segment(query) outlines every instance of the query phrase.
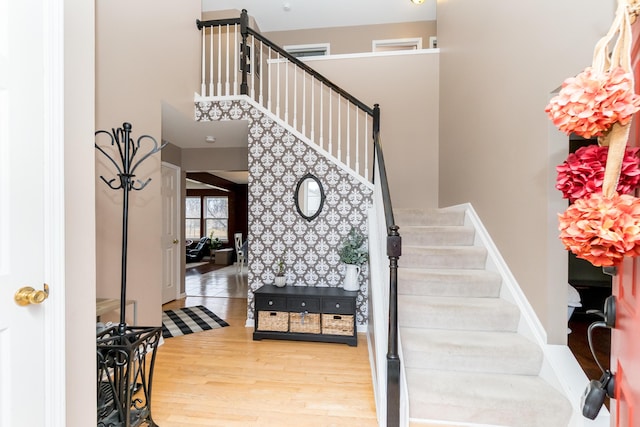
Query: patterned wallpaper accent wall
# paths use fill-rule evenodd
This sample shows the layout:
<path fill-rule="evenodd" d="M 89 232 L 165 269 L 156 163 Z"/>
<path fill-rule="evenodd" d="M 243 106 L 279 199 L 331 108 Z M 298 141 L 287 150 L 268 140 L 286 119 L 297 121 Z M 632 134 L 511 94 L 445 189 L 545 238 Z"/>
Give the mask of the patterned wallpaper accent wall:
<path fill-rule="evenodd" d="M 254 291 L 263 285 L 273 283 L 279 259 L 285 262 L 287 286 L 312 286 L 341 287 L 344 277 L 344 265 L 339 260 L 338 249 L 353 225 L 367 235 L 367 214 L 372 202 L 372 189 L 347 172 L 332 160 L 288 130 L 284 125 L 245 99 L 233 99 L 210 102 L 196 102 L 196 121 L 231 120 L 247 120 L 249 131 L 248 144 L 249 186 L 248 303 L 248 319 L 253 320 Z M 310 222 L 300 216 L 295 207 L 294 194 L 299 179 L 308 173 L 315 175 L 322 184 L 326 197 L 321 214 Z M 369 268 L 364 264 L 359 279 L 360 291 L 357 301 L 357 324 L 365 324 L 367 317 L 367 296 Z"/>

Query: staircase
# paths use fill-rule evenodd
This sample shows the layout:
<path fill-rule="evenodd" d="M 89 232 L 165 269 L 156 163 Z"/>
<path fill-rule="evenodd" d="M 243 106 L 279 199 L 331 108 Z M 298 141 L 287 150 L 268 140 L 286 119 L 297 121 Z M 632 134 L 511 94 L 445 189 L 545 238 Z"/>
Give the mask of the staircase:
<path fill-rule="evenodd" d="M 518 332 L 521 321 L 521 312 L 515 304 L 502 297 L 502 278 L 497 272 L 487 269 L 487 249 L 477 244 L 475 226 L 465 224 L 465 209 L 447 209 L 433 211 L 395 210 L 395 217 L 403 235 L 403 252 L 399 262 L 398 283 L 398 310 L 401 348 L 408 391 L 410 421 L 412 425 L 424 422 L 523 427 L 567 427 L 573 414 L 571 404 L 562 394 L 539 376 L 543 362 L 543 349 L 532 340 Z"/>

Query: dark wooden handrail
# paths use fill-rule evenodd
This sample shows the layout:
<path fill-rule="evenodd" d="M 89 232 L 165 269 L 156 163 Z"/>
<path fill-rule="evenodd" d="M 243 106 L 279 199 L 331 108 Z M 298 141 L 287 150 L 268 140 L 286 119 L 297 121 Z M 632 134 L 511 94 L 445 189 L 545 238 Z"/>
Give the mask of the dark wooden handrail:
<path fill-rule="evenodd" d="M 197 18 L 196 23 L 198 30 L 202 30 L 203 27 L 216 26 L 233 25 L 240 24 L 240 18 L 229 18 L 225 19 L 221 19 L 201 21 Z"/>
<path fill-rule="evenodd" d="M 378 104 L 374 105 L 373 124 L 374 152 L 374 165 L 378 166 L 380 185 L 384 207 L 385 221 L 387 229 L 387 255 L 389 259 L 390 276 L 389 281 L 389 319 L 387 361 L 387 427 L 394 427 L 399 426 L 400 418 L 400 360 L 398 352 L 398 307 L 397 303 L 398 261 L 401 254 L 401 237 L 399 233 L 399 227 L 395 224 L 383 152 L 380 141 L 380 109 Z"/>

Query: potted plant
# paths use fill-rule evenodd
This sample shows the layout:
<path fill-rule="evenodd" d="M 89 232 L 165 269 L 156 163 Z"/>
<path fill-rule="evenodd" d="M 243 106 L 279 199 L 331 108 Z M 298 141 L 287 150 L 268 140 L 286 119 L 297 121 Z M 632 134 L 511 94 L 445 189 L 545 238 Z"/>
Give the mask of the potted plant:
<path fill-rule="evenodd" d="M 283 287 L 286 285 L 285 274 L 285 270 L 284 263 L 282 259 L 281 258 L 278 262 L 278 270 L 277 268 L 274 284 L 278 287 Z"/>
<path fill-rule="evenodd" d="M 214 240 L 213 235 L 213 233 L 211 233 L 210 238 L 210 247 L 212 251 L 214 251 L 222 248 L 223 244 L 221 240 L 220 239 L 216 237 Z"/>
<path fill-rule="evenodd" d="M 343 288 L 349 291 L 355 291 L 359 290 L 358 277 L 360 273 L 360 266 L 368 261 L 368 250 L 365 241 L 365 237 L 357 228 L 352 228 L 344 241 L 339 251 L 339 255 L 340 261 L 346 263 L 346 273 Z"/>

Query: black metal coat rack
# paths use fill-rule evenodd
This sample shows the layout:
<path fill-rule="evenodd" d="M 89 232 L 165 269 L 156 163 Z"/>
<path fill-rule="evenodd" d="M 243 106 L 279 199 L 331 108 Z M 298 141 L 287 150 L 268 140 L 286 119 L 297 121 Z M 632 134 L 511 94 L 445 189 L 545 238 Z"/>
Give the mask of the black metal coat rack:
<path fill-rule="evenodd" d="M 117 172 L 116 177 L 108 180 L 103 176 L 99 176 L 112 190 L 123 190 L 122 231 L 121 275 L 120 316 L 119 333 L 124 334 L 126 327 L 125 317 L 126 297 L 126 288 L 128 229 L 128 218 L 129 192 L 133 190 L 138 191 L 144 189 L 151 180 L 151 177 L 144 182 L 135 178 L 135 171 L 142 162 L 165 147 L 166 143 L 159 146 L 156 140 L 148 135 L 140 136 L 136 142 L 131 137 L 132 124 L 124 122 L 122 128 L 113 129 L 109 132 L 105 130 L 99 130 L 95 132 L 96 139 L 95 148 L 105 155 L 115 167 Z M 97 137 L 102 134 L 108 135 L 110 139 L 110 145 L 118 147 L 119 163 L 97 143 Z M 149 151 L 136 160 L 136 156 L 138 155 L 144 140 L 152 140 L 152 145 Z"/>
<path fill-rule="evenodd" d="M 111 131 L 99 130 L 95 133 L 95 148 L 107 157 L 116 169 L 116 177 L 108 180 L 103 176 L 99 176 L 111 189 L 123 191 L 120 320 L 119 326 L 106 329 L 97 334 L 97 427 L 134 427 L 144 424 L 150 427 L 157 427 L 151 416 L 151 391 L 156 351 L 161 335 L 161 327 L 127 326 L 125 318 L 126 311 L 128 222 L 129 192 L 142 190 L 152 179 L 144 181 L 135 178 L 135 171 L 143 161 L 161 150 L 167 144 L 159 145 L 155 139 L 148 135 L 140 136 L 135 143 L 131 136 L 132 125 L 125 122 L 122 127 Z M 99 135 L 109 135 L 110 146 L 117 148 L 118 157 L 114 157 L 97 142 Z M 143 142 L 149 147 L 148 152 L 143 149 Z"/>

